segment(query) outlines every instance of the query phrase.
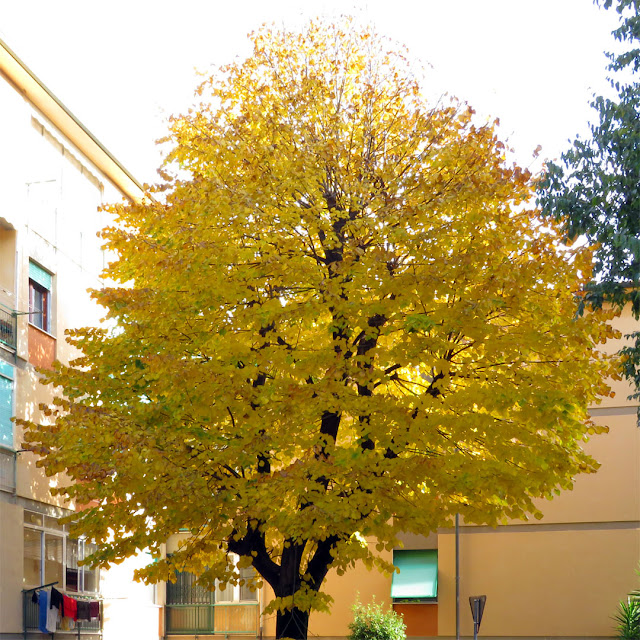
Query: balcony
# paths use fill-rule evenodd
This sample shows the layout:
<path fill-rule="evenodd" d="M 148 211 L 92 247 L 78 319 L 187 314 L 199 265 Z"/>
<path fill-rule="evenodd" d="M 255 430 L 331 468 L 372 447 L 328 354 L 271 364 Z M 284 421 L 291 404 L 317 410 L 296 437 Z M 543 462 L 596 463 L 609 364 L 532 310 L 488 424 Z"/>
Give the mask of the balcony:
<path fill-rule="evenodd" d="M 59 638 L 80 637 L 102 639 L 102 630 L 103 610 L 102 601 L 100 601 L 100 618 L 95 620 L 87 621 L 79 621 L 75 622 L 75 628 L 71 630 L 62 628 L 62 621 L 58 621 L 56 632 L 52 634 L 46 634 L 55 639 Z M 38 587 L 22 591 L 23 601 L 23 631 L 25 639 L 27 634 L 36 633 L 43 635 L 39 630 L 39 605 L 32 600 L 34 593 L 44 587 Z M 69 595 L 77 600 L 87 599 L 95 601 L 98 598 L 84 598 L 74 593 Z"/>
<path fill-rule="evenodd" d="M 0 343 L 11 349 L 15 350 L 17 343 L 17 317 L 16 312 L 5 306 L 0 303 Z"/>
<path fill-rule="evenodd" d="M 256 603 L 181 604 L 166 605 L 166 635 L 238 635 L 259 637 L 259 605 Z"/>
<path fill-rule="evenodd" d="M 197 577 L 190 573 L 177 571 L 175 575 L 175 582 L 167 582 L 166 587 L 165 626 L 166 635 L 222 635 L 226 636 L 235 635 L 258 637 L 260 629 L 260 609 L 257 592 L 246 585 L 242 586 L 227 585 L 224 590 L 217 588 L 213 591 L 197 584 Z M 255 573 L 252 567 L 240 569 L 240 578 L 245 579 L 253 577 Z"/>

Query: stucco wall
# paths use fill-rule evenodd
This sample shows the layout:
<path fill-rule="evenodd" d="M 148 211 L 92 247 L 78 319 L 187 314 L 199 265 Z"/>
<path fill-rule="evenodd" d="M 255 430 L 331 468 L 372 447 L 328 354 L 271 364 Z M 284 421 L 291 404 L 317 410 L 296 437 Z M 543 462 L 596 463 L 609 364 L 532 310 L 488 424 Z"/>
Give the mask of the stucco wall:
<path fill-rule="evenodd" d="M 474 530 L 464 529 L 461 538 L 461 615 L 463 635 L 472 635 L 472 627 L 468 596 L 487 594 L 487 602 L 482 625 L 482 636 L 614 636 L 611 617 L 620 598 L 637 585 L 636 569 L 640 558 L 640 530 L 636 528 L 617 527 L 597 528 L 586 526 L 563 527 L 557 524 L 555 528 L 537 527 L 502 527 L 497 530 L 478 528 Z M 439 544 L 439 635 L 455 635 L 455 538 L 452 534 L 441 534 Z"/>
<path fill-rule="evenodd" d="M 0 632 L 11 632 L 16 633 L 22 630 L 22 611 L 21 590 L 23 586 L 23 538 L 22 534 L 23 522 L 23 513 L 21 508 L 13 504 L 0 501 L 0 540 L 2 544 L 0 550 Z"/>

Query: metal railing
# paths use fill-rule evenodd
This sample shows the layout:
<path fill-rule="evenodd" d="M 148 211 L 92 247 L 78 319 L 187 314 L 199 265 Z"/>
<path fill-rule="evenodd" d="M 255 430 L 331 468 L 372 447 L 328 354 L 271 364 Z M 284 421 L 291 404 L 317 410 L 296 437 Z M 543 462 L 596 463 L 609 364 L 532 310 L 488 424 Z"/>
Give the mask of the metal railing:
<path fill-rule="evenodd" d="M 16 489 L 16 452 L 0 447 L 0 491 L 15 493 Z"/>
<path fill-rule="evenodd" d="M 74 629 L 69 630 L 61 628 L 62 620 L 58 621 L 56 630 L 50 637 L 68 638 L 74 636 L 78 638 L 82 636 L 92 636 L 102 638 L 103 604 L 102 600 L 96 597 L 85 596 L 74 594 L 66 594 L 77 600 L 99 601 L 100 607 L 100 614 L 99 619 L 87 621 L 76 621 Z M 39 629 L 39 604 L 33 601 L 33 597 L 34 593 L 44 588 L 58 584 L 56 582 L 34 588 L 22 590 L 23 602 L 23 633 L 25 640 L 29 632 L 37 632 Z"/>
<path fill-rule="evenodd" d="M 16 349 L 17 343 L 17 316 L 16 312 L 1 304 L 0 305 L 0 342 L 13 349 Z"/>
<path fill-rule="evenodd" d="M 173 604 L 165 606 L 166 635 L 192 634 L 205 635 L 242 635 L 259 637 L 259 606 L 257 602 L 247 603 L 189 604 Z"/>

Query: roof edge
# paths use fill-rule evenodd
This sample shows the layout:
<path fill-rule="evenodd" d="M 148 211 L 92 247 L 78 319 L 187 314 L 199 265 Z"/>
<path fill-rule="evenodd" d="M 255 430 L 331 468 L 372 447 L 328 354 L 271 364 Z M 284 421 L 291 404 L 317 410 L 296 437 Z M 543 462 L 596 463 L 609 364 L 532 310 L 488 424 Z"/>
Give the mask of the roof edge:
<path fill-rule="evenodd" d="M 68 138 L 112 183 L 124 196 L 133 201 L 141 201 L 144 191 L 143 186 L 46 86 L 13 51 L 0 37 L 0 70 L 32 106 L 38 110 Z"/>

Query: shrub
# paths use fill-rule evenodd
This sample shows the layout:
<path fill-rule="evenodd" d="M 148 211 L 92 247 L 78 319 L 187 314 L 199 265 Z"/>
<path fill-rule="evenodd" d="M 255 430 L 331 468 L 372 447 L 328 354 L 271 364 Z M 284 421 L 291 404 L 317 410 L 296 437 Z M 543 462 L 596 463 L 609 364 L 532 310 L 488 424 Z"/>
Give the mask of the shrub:
<path fill-rule="evenodd" d="M 401 616 L 392 610 L 384 611 L 382 606 L 374 602 L 364 605 L 358 602 L 353 606 L 354 620 L 349 625 L 350 633 L 349 640 L 405 640 L 406 636 L 406 627 Z"/>
<path fill-rule="evenodd" d="M 613 618 L 616 622 L 616 629 L 618 633 L 618 637 L 622 640 L 640 640 L 640 599 L 631 594 L 628 601 L 620 601 L 618 610 Z"/>

